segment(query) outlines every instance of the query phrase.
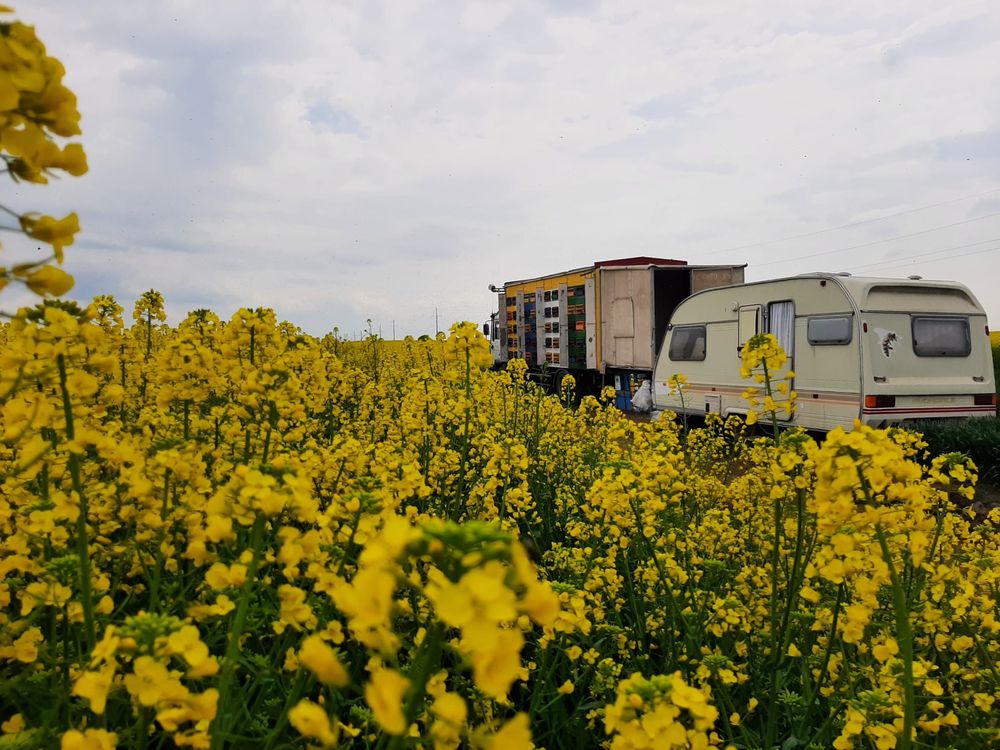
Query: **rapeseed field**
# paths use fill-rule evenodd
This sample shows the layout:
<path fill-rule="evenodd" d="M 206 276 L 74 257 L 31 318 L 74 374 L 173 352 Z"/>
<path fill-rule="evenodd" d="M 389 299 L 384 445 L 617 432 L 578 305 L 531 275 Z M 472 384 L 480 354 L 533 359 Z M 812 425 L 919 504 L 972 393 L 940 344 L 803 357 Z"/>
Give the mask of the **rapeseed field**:
<path fill-rule="evenodd" d="M 634 423 L 604 399 L 546 394 L 532 383 L 521 360 L 492 372 L 488 344 L 472 324 L 459 324 L 437 341 L 387 343 L 309 337 L 264 309 L 240 311 L 228 321 L 198 309 L 175 328 L 165 325 L 160 295 L 150 291 L 136 305 L 129 326 L 114 299 L 100 296 L 86 308 L 52 300 L 22 311 L 1 330 L 3 386 L 0 524 L 0 705 L 4 747 L 474 746 L 479 747 L 827 747 L 984 746 L 996 740 L 998 518 L 973 526 L 951 499 L 971 492 L 976 470 L 960 456 L 929 457 L 912 433 L 867 429 L 832 433 L 822 445 L 797 431 L 749 440 L 736 420 L 686 431 L 675 420 Z M 756 351 L 780 357 L 769 341 Z"/>

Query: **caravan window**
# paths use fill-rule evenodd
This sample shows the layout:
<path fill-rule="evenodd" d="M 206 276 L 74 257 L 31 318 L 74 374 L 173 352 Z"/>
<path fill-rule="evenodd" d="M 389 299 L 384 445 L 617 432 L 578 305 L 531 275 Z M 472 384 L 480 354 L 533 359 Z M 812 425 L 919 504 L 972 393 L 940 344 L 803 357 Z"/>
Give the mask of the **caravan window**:
<path fill-rule="evenodd" d="M 807 340 L 812 345 L 845 345 L 850 343 L 852 339 L 852 316 L 844 315 L 826 316 L 809 317 L 807 324 Z"/>
<path fill-rule="evenodd" d="M 703 361 L 706 357 L 706 325 L 698 326 L 678 326 L 673 329 L 669 349 L 669 358 L 673 361 Z"/>
<path fill-rule="evenodd" d="M 744 306 L 739 308 L 738 319 L 738 347 L 742 348 L 751 338 L 759 333 L 759 328 L 760 306 Z"/>
<path fill-rule="evenodd" d="M 794 302 L 790 301 L 769 302 L 767 319 L 768 325 L 768 331 L 774 335 L 782 349 L 789 357 L 793 357 L 794 351 L 795 309 Z"/>
<path fill-rule="evenodd" d="M 929 357 L 965 357 L 971 353 L 971 339 L 968 319 L 961 317 L 916 317 L 912 317 L 912 333 L 914 353 L 918 356 Z"/>

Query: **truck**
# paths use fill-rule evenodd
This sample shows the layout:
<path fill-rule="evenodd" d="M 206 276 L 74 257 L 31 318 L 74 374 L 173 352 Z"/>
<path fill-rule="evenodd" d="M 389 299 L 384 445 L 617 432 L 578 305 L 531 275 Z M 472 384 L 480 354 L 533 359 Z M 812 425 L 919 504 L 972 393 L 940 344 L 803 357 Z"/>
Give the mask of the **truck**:
<path fill-rule="evenodd" d="M 497 295 L 497 309 L 484 327 L 498 367 L 515 357 L 524 359 L 535 376 L 549 385 L 557 385 L 565 374 L 572 374 L 581 393 L 597 392 L 605 385 L 615 385 L 618 406 L 628 409 L 631 397 L 644 379 L 650 380 L 672 311 L 689 295 L 710 288 L 743 282 L 745 265 L 695 265 L 677 259 L 637 256 L 595 262 L 591 265 L 536 277 L 505 282 L 502 286 L 489 286 Z"/>
<path fill-rule="evenodd" d="M 786 380 L 798 396 L 793 413 L 777 413 L 782 422 L 824 432 L 839 426 L 850 429 L 856 419 L 874 427 L 934 418 L 995 416 L 997 401 L 986 312 L 970 290 L 957 282 L 924 280 L 915 275 L 905 279 L 858 277 L 845 273 L 813 273 L 792 277 L 719 287 L 694 293 L 676 306 L 656 363 L 653 382 L 654 408 L 692 414 L 747 415 L 749 406 L 742 393 L 754 383 L 740 377 L 741 353 L 750 338 L 761 332 L 772 333 L 788 356 L 788 363 L 773 378 Z M 679 373 L 688 380 L 683 389 L 671 388 L 671 378 Z"/>

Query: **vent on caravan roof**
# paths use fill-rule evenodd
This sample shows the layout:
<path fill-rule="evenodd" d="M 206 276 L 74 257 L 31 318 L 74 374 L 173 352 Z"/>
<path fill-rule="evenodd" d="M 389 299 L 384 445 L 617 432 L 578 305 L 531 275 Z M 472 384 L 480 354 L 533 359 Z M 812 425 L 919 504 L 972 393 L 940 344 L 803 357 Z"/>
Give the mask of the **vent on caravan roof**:
<path fill-rule="evenodd" d="M 842 272 L 838 272 L 836 275 L 844 277 L 850 277 L 851 273 L 843 271 Z"/>
<path fill-rule="evenodd" d="M 915 275 L 909 275 L 907 278 L 910 280 L 922 280 L 922 276 L 914 274 Z"/>

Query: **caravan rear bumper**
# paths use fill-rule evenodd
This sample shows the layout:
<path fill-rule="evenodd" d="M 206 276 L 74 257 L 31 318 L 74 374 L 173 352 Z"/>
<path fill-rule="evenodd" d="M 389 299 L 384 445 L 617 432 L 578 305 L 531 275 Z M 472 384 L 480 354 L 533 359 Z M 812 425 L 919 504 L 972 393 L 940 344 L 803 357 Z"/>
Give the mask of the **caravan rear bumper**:
<path fill-rule="evenodd" d="M 991 417 L 996 416 L 997 412 L 996 406 L 990 405 L 979 406 L 970 404 L 960 405 L 945 405 L 910 406 L 901 406 L 890 408 L 863 408 L 861 414 L 861 420 L 865 425 L 878 426 L 912 420 L 929 419 Z"/>

